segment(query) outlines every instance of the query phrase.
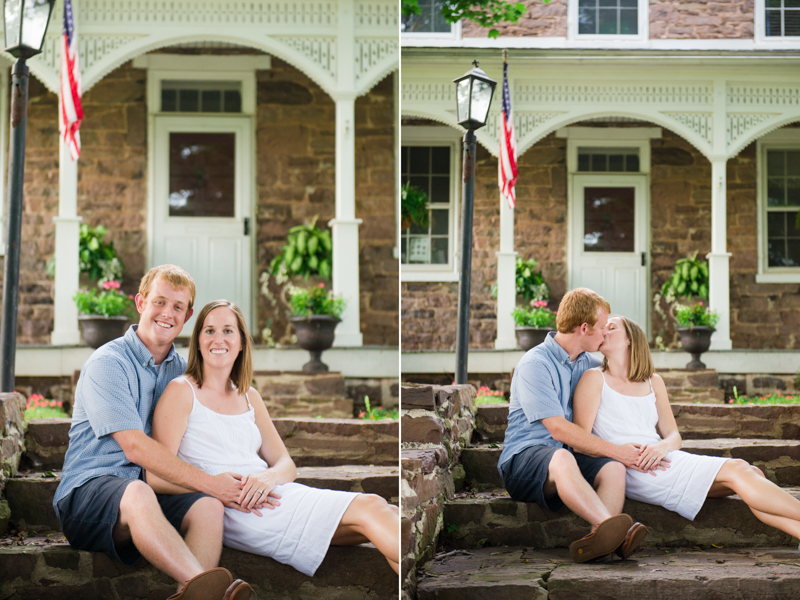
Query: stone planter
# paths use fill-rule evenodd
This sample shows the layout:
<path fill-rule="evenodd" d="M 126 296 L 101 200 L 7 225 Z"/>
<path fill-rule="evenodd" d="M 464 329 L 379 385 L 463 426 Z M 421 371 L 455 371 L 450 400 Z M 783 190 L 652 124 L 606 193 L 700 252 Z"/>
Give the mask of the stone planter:
<path fill-rule="evenodd" d="M 711 341 L 711 336 L 716 328 L 701 326 L 694 326 L 692 327 L 678 327 L 677 330 L 680 337 L 683 350 L 688 351 L 692 356 L 692 360 L 684 367 L 688 370 L 697 370 L 706 369 L 706 365 L 700 361 L 701 354 L 709 349 Z"/>
<path fill-rule="evenodd" d="M 336 325 L 340 322 L 338 318 L 326 315 L 313 315 L 309 316 L 292 317 L 289 320 L 294 326 L 297 337 L 298 346 L 310 352 L 311 360 L 302 367 L 303 372 L 320 372 L 329 371 L 328 366 L 321 361 L 322 352 L 330 348 L 334 340 L 334 333 Z"/>
<path fill-rule="evenodd" d="M 97 348 L 119 337 L 123 336 L 127 328 L 129 320 L 128 316 L 114 316 L 108 317 L 101 315 L 79 315 L 78 318 L 82 339 L 85 344 L 93 348 Z"/>
<path fill-rule="evenodd" d="M 527 351 L 543 342 L 550 331 L 553 331 L 553 328 L 540 328 L 524 326 L 517 326 L 515 328 L 517 340 L 519 345 L 522 350 Z"/>

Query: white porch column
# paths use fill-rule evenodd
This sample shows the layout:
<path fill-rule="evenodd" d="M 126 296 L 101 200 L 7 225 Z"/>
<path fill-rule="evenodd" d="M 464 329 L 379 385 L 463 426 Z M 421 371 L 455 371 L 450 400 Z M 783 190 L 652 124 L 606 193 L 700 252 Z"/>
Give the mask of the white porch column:
<path fill-rule="evenodd" d="M 515 349 L 517 345 L 514 322 L 510 312 L 515 308 L 516 296 L 515 268 L 517 253 L 514 249 L 514 209 L 510 207 L 506 199 L 500 193 L 500 250 L 496 252 L 497 260 L 497 336 L 495 342 L 495 349 Z"/>
<path fill-rule="evenodd" d="M 78 327 L 78 310 L 72 299 L 79 286 L 79 230 L 81 217 L 77 216 L 77 176 L 78 162 L 71 159 L 68 148 L 61 139 L 59 143 L 59 217 L 54 217 L 55 229 L 55 253 L 56 261 L 54 291 L 54 327 L 51 337 L 51 345 L 76 345 L 80 343 L 80 333 Z"/>
<path fill-rule="evenodd" d="M 715 157 L 712 162 L 711 252 L 705 256 L 709 262 L 710 275 L 709 280 L 709 305 L 711 309 L 719 312 L 720 318 L 716 326 L 716 330 L 712 337 L 711 350 L 730 350 L 732 346 L 730 335 L 730 298 L 729 275 L 729 259 L 731 254 L 726 251 L 726 157 Z"/>
<path fill-rule="evenodd" d="M 363 346 L 363 340 L 360 327 L 359 240 L 358 227 L 362 221 L 355 218 L 355 116 L 354 111 L 355 97 L 355 20 L 353 0 L 340 0 L 338 16 L 337 56 L 337 84 L 335 120 L 335 218 L 328 223 L 332 230 L 333 252 L 332 278 L 334 293 L 346 299 L 347 306 L 342 316 L 342 321 L 336 328 L 334 346 Z"/>

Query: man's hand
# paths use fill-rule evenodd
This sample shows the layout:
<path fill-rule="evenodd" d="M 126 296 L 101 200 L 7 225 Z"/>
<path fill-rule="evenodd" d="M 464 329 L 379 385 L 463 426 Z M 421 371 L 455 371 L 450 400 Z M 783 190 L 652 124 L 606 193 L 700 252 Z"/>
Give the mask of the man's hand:
<path fill-rule="evenodd" d="M 212 486 L 211 495 L 220 500 L 224 506 L 237 509 L 243 512 L 251 512 L 239 505 L 237 501 L 242 491 L 242 475 L 230 472 L 226 472 L 212 477 L 213 482 Z"/>
<path fill-rule="evenodd" d="M 643 472 L 645 471 L 637 466 L 640 459 L 642 446 L 640 444 L 632 443 L 625 443 L 627 444 L 618 445 L 617 456 L 613 457 L 628 468 L 632 468 L 639 471 Z"/>

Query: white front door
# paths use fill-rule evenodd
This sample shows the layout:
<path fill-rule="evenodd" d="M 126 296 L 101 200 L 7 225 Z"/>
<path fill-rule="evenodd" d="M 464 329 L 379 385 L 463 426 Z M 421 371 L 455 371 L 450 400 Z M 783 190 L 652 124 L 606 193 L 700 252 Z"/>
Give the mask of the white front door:
<path fill-rule="evenodd" d="M 647 177 L 642 175 L 588 175 L 577 174 L 573 176 L 570 227 L 571 235 L 571 267 L 569 271 L 569 287 L 588 287 L 605 297 L 610 302 L 612 314 L 621 314 L 637 322 L 649 336 L 648 302 L 649 288 L 649 243 L 647 193 Z"/>
<path fill-rule="evenodd" d="M 252 275 L 251 271 L 252 209 L 252 159 L 251 124 L 249 117 L 201 117 L 191 116 L 155 116 L 154 155 L 153 239 L 150 266 L 168 263 L 179 265 L 193 276 L 197 289 L 195 309 L 199 310 L 211 300 L 226 299 L 237 304 L 242 310 L 252 331 L 255 326 L 251 316 Z"/>

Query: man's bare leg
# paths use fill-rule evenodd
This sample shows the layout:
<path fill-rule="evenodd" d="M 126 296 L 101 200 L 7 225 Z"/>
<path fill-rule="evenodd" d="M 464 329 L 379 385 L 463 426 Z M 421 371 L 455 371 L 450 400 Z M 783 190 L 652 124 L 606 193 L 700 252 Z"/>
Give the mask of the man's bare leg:
<path fill-rule="evenodd" d="M 582 475 L 574 457 L 568 450 L 559 449 L 553 455 L 549 464 L 547 480 L 544 487 L 545 495 L 557 493 L 566 506 L 573 512 L 591 524 L 593 532 L 599 524 L 612 516 L 612 514 L 592 487 Z"/>
<path fill-rule="evenodd" d="M 626 469 L 624 465 L 616 461 L 608 463 L 601 468 L 595 478 L 594 485 L 597 495 L 612 516 L 621 513 L 623 509 L 625 498 Z"/>
<path fill-rule="evenodd" d="M 183 519 L 180 532 L 184 539 L 186 545 L 197 560 L 204 571 L 218 566 L 221 553 L 223 536 L 223 521 L 225 508 L 221 502 L 215 498 L 207 497 L 199 500 L 194 503 Z"/>
<path fill-rule="evenodd" d="M 121 500 L 118 520 L 114 528 L 113 537 L 115 543 L 123 544 L 132 540 L 139 552 L 154 566 L 174 579 L 178 582 L 178 590 L 182 589 L 187 581 L 205 570 L 178 533 L 164 516 L 153 490 L 143 481 L 135 481 L 127 486 Z"/>

